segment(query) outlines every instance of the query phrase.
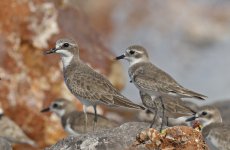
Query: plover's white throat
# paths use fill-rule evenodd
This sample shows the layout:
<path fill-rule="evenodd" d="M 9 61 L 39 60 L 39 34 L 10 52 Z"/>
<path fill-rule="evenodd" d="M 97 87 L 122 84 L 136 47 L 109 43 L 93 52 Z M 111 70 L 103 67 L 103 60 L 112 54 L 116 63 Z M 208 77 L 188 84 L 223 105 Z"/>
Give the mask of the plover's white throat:
<path fill-rule="evenodd" d="M 67 39 L 61 39 L 56 42 L 56 47 L 50 50 L 45 52 L 47 54 L 56 53 L 60 54 L 63 63 L 63 67 L 64 79 L 67 86 L 70 91 L 74 95 L 80 100 L 83 105 L 85 116 L 85 124 L 87 125 L 86 107 L 90 106 L 94 106 L 95 116 L 95 123 L 97 122 L 97 118 L 96 105 L 102 103 L 109 105 L 115 105 L 122 106 L 130 108 L 142 109 L 142 107 L 132 102 L 118 92 L 108 80 L 102 75 L 98 73 L 91 68 L 80 60 L 79 55 L 79 50 L 78 45 L 74 41 Z"/>
<path fill-rule="evenodd" d="M 50 106 L 42 110 L 41 112 L 46 112 L 48 111 L 53 112 L 59 116 L 61 120 L 61 123 L 65 131 L 69 134 L 74 135 L 78 135 L 84 133 L 85 133 L 84 128 L 84 114 L 85 113 L 76 111 L 76 108 L 72 102 L 61 98 L 62 99 L 58 99 L 53 102 L 52 102 Z M 98 116 L 97 130 L 102 130 L 111 128 L 116 127 L 119 125 L 114 122 L 109 120 L 101 116 Z M 94 114 L 88 113 L 88 120 L 89 124 L 87 129 L 89 130 L 87 131 L 93 131 Z"/>
<path fill-rule="evenodd" d="M 220 113 L 218 109 L 212 106 L 204 106 L 200 108 L 200 110 L 194 116 L 188 119 L 187 120 L 187 121 L 198 120 L 203 127 L 202 130 L 202 134 L 207 140 L 207 144 L 211 143 L 211 145 L 221 150 L 230 150 L 230 126 L 226 124 L 222 123 L 222 118 Z"/>
<path fill-rule="evenodd" d="M 34 147 L 36 147 L 37 146 L 35 142 L 28 137 L 18 125 L 9 118 L 8 117 L 4 115 L 3 111 L 1 111 L 0 118 L 0 137 L 4 138 L 5 139 L 11 143 L 26 144 L 28 144 Z"/>

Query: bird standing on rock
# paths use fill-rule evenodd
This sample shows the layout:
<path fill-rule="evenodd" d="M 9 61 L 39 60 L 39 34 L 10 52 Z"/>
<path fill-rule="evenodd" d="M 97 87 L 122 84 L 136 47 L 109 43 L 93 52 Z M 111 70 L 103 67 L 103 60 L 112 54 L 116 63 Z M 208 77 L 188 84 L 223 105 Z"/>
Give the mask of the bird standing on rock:
<path fill-rule="evenodd" d="M 162 70 L 160 69 L 150 62 L 148 54 L 145 48 L 141 46 L 137 45 L 133 45 L 133 46 L 128 47 L 125 52 L 125 53 L 120 56 L 116 57 L 117 60 L 124 59 L 126 59 L 129 63 L 129 68 L 128 73 L 132 83 L 144 94 L 147 94 L 152 97 L 153 100 L 158 97 L 161 99 L 162 107 L 164 111 L 164 106 L 164 105 L 162 101 L 162 97 L 161 96 L 165 94 L 168 95 L 173 95 L 182 98 L 194 98 L 198 99 L 203 100 L 207 97 L 203 95 L 198 93 L 197 93 L 185 88 L 179 84 L 168 74 Z M 164 117 L 164 112 L 163 110 L 162 113 L 163 119 Z M 155 114 L 157 113 L 156 111 Z"/>
<path fill-rule="evenodd" d="M 200 111 L 199 111 L 192 117 L 187 119 L 187 121 L 191 121 L 195 120 L 199 121 L 200 124 L 202 128 L 201 129 L 202 134 L 206 139 L 208 144 L 212 144 L 209 146 L 213 146 L 216 148 L 220 150 L 230 150 L 230 128 L 229 124 L 226 124 L 222 123 L 222 118 L 220 113 L 218 109 L 212 106 L 202 106 L 204 107 L 200 107 Z"/>
<path fill-rule="evenodd" d="M 62 98 L 58 99 L 57 99 L 51 103 L 49 107 L 43 109 L 41 112 L 49 112 L 47 111 L 53 112 L 61 119 L 61 123 L 66 132 L 71 135 L 77 135 L 85 133 L 84 130 L 84 113 L 82 112 L 77 111 L 76 108 L 72 102 Z M 113 128 L 118 126 L 119 125 L 112 121 L 111 121 L 106 118 L 102 116 L 98 115 L 97 131 L 106 129 Z M 93 123 L 88 125 L 88 132 L 93 131 L 93 126 L 94 115 L 90 113 L 87 113 L 89 123 Z"/>
<path fill-rule="evenodd" d="M 87 115 L 86 110 L 88 106 L 93 106 L 95 114 L 94 121 L 94 128 L 97 121 L 97 111 L 96 106 L 101 103 L 109 105 L 114 105 L 137 109 L 143 109 L 143 107 L 139 105 L 135 104 L 119 93 L 119 91 L 102 75 L 93 70 L 93 69 L 81 61 L 79 54 L 79 48 L 76 42 L 72 40 L 68 39 L 61 39 L 56 42 L 56 46 L 52 49 L 45 52 L 45 54 L 54 54 L 52 53 L 60 54 L 63 65 L 63 69 L 64 79 L 67 86 L 71 93 L 77 97 L 83 105 L 83 109 L 85 114 L 85 131 L 87 124 Z"/>

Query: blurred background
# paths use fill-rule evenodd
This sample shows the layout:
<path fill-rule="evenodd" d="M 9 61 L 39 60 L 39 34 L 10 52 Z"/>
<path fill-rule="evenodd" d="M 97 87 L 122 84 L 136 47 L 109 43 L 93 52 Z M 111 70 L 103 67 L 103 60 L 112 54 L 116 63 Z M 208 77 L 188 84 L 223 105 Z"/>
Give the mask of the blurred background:
<path fill-rule="evenodd" d="M 60 61 L 58 56 L 44 56 L 43 51 L 53 47 L 56 40 L 62 37 L 67 37 L 74 38 L 78 43 L 80 47 L 81 58 L 98 71 L 108 77 L 110 81 L 128 97 L 137 103 L 141 103 L 138 93 L 134 85 L 130 84 L 127 72 L 128 67 L 128 63 L 124 61 L 118 62 L 113 60 L 116 55 L 122 54 L 127 47 L 133 44 L 139 44 L 145 47 L 148 51 L 152 62 L 159 67 L 171 75 L 182 85 L 190 89 L 208 96 L 207 101 L 198 103 L 202 105 L 226 100 L 230 98 L 230 73 L 229 69 L 230 61 L 230 0 L 156 0 L 134 0 L 130 1 L 126 0 L 52 0 L 1 0 L 0 5 L 0 77 L 1 77 L 0 86 L 1 107 L 5 110 L 6 115 L 19 124 L 27 135 L 39 144 L 39 148 L 34 148 L 24 145 L 16 145 L 15 149 L 19 150 L 34 149 L 41 149 L 56 142 L 66 136 L 61 128 L 58 118 L 50 114 L 46 115 L 40 113 L 41 109 L 50 104 L 55 98 L 64 97 L 71 100 L 75 100 L 64 85 L 63 80 Z M 119 117 L 119 113 L 126 113 L 125 110 L 113 112 L 109 109 L 101 106 L 99 112 L 102 114 Z M 80 103 L 76 100 L 78 109 L 82 109 Z M 125 117 L 130 118 L 133 116 L 129 113 Z"/>

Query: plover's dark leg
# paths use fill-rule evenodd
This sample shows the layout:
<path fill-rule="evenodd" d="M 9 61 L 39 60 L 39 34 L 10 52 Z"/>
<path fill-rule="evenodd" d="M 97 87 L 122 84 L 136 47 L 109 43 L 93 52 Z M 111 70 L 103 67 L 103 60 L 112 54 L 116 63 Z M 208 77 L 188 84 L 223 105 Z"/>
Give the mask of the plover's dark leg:
<path fill-rule="evenodd" d="M 94 132 L 97 125 L 97 120 L 98 120 L 97 116 L 97 112 L 96 105 L 93 106 L 94 110 L 94 119 L 93 130 Z"/>
<path fill-rule="evenodd" d="M 165 109 L 163 101 L 161 96 L 158 98 L 160 98 L 163 111 L 162 109 L 162 120 L 160 130 L 161 133 L 163 125 L 165 116 Z"/>
<path fill-rule="evenodd" d="M 84 123 L 84 131 L 86 134 L 87 130 L 87 125 L 88 121 L 87 112 L 87 108 L 84 104 L 83 106 L 84 118 L 85 118 Z"/>
<path fill-rule="evenodd" d="M 167 121 L 166 119 L 166 124 L 168 127 L 169 123 L 169 119 L 170 118 L 166 117 Z"/>
<path fill-rule="evenodd" d="M 158 112 L 158 109 L 156 103 L 154 101 L 155 108 L 154 117 L 150 125 L 150 127 L 151 129 L 156 120 Z"/>

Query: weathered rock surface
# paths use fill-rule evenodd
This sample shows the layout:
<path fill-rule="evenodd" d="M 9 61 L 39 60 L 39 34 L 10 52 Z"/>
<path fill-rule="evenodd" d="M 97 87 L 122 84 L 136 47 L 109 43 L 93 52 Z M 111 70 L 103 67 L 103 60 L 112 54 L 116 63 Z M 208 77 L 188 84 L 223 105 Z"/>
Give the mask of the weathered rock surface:
<path fill-rule="evenodd" d="M 206 145 L 200 132 L 196 130 L 189 127 L 181 126 L 168 128 L 162 131 L 164 133 L 160 133 L 156 130 L 152 128 L 146 129 L 149 125 L 148 123 L 134 122 L 130 122 L 124 124 L 117 128 L 110 130 L 106 130 L 98 132 L 85 134 L 78 137 L 71 136 L 64 139 L 51 147 L 45 150 L 55 150 L 59 149 L 72 150 L 79 149 L 86 150 L 90 149 L 95 150 L 104 150 L 133 149 L 147 150 L 154 149 L 163 149 L 192 150 L 194 149 L 199 150 L 208 150 L 207 145 Z"/>
<path fill-rule="evenodd" d="M 113 150 L 124 149 L 128 149 L 132 144 L 135 140 L 137 134 L 141 131 L 148 127 L 150 125 L 147 123 L 143 123 L 133 122 L 131 123 L 126 123 L 117 128 L 115 128 L 111 130 L 106 130 L 98 132 L 85 134 L 78 137 L 68 137 L 63 140 L 59 142 L 55 145 L 51 147 L 46 149 L 47 150 L 68 149 L 68 150 L 81 149 L 85 150 L 88 149 L 94 149 L 103 150 L 108 149 Z"/>

